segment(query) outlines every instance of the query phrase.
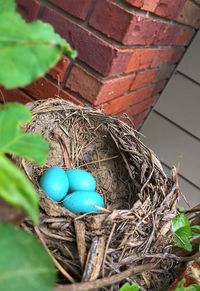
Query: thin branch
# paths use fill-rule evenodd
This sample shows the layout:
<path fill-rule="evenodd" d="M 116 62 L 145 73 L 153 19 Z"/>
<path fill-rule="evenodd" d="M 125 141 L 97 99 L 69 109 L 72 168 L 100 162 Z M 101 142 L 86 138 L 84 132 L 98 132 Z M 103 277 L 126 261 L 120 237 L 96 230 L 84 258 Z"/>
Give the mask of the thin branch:
<path fill-rule="evenodd" d="M 182 262 L 187 262 L 195 260 L 199 258 L 200 258 L 200 252 L 197 253 L 191 256 L 187 257 L 179 257 L 179 261 Z"/>
<path fill-rule="evenodd" d="M 41 242 L 48 253 L 52 259 L 55 265 L 58 269 L 71 283 L 75 283 L 76 282 L 71 276 L 71 275 L 66 272 L 66 271 L 55 258 L 51 253 L 45 242 L 39 229 L 36 225 L 34 228 Z"/>
<path fill-rule="evenodd" d="M 85 291 L 96 290 L 99 288 L 103 288 L 103 287 L 117 283 L 130 276 L 136 274 L 151 270 L 158 266 L 159 265 L 154 263 L 150 263 L 148 264 L 137 266 L 133 266 L 126 270 L 118 274 L 112 276 L 108 278 L 103 278 L 93 281 L 81 283 L 79 283 L 62 286 L 61 285 L 56 287 L 55 291 Z"/>

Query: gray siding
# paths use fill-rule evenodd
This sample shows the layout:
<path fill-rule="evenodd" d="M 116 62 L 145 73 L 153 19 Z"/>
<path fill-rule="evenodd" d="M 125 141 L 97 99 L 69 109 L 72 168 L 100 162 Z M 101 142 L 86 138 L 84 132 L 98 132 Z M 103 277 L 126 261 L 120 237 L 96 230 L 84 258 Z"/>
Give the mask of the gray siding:
<path fill-rule="evenodd" d="M 200 94 L 199 90 L 200 86 L 193 82 L 191 80 L 177 72 L 170 81 L 167 86 L 163 93 L 161 98 L 156 105 L 155 110 L 159 112 L 168 118 L 175 123 L 200 139 Z"/>
<path fill-rule="evenodd" d="M 200 84 L 200 30 L 195 37 L 195 39 L 190 46 L 187 51 L 186 54 L 181 62 L 178 67 L 178 70 L 193 80 Z"/>
<path fill-rule="evenodd" d="M 169 169 L 174 165 L 180 164 L 179 175 L 180 173 L 180 185 L 183 193 L 192 207 L 200 202 L 200 31 L 199 31 L 186 53 L 173 76 L 171 78 L 163 92 L 159 100 L 146 121 L 141 130 L 141 131 L 145 136 L 145 144 L 152 148 L 163 163 L 165 168 L 169 173 Z M 183 199 L 180 203 L 184 204 Z"/>

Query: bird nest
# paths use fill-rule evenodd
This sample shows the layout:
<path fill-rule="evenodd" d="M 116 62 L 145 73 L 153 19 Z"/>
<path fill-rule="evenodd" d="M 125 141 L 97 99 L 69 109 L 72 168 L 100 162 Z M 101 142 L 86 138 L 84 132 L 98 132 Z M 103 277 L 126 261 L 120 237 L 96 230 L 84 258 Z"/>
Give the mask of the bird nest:
<path fill-rule="evenodd" d="M 37 235 L 53 259 L 59 271 L 58 285 L 57 290 L 83 291 L 88 290 L 119 290 L 122 283 L 126 281 L 139 283 L 141 290 L 163 290 L 163 284 L 167 284 L 171 278 L 171 271 L 176 259 L 171 252 L 173 244 L 171 228 L 171 220 L 176 213 L 176 207 L 179 190 L 175 170 L 172 170 L 172 177 L 168 178 L 164 172 L 160 163 L 153 151 L 142 143 L 137 132 L 121 121 L 87 107 L 80 107 L 60 99 L 50 99 L 46 101 L 39 101 L 28 104 L 33 116 L 32 121 L 26 127 L 27 132 L 40 132 L 49 141 L 50 149 L 48 161 L 43 167 L 38 167 L 24 160 L 19 163 L 26 174 L 35 186 L 40 197 L 40 222 L 39 226 L 34 226 L 27 219 L 22 226 Z M 97 182 L 97 191 L 104 197 L 105 207 L 100 213 L 74 214 L 63 208 L 60 204 L 49 199 L 41 190 L 38 184 L 38 180 L 45 168 L 57 165 L 64 169 L 73 168 L 85 169 L 93 174 Z"/>

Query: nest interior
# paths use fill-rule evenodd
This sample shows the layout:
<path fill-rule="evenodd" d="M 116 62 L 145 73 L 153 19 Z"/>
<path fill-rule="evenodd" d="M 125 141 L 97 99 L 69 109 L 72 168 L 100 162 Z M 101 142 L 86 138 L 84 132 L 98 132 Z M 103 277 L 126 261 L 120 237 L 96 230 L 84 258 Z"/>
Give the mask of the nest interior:
<path fill-rule="evenodd" d="M 40 223 L 36 228 L 27 219 L 22 226 L 36 234 L 48 250 L 60 272 L 59 279 L 59 284 L 65 284 L 65 290 L 119 290 L 120 284 L 126 279 L 138 282 L 142 290 L 163 290 L 163 282 L 167 283 L 171 278 L 172 274 L 171 269 L 176 260 L 171 251 L 173 244 L 171 229 L 171 219 L 176 213 L 176 207 L 179 191 L 175 170 L 173 170 L 171 179 L 166 176 L 159 161 L 153 152 L 141 142 L 137 132 L 118 119 L 111 117 L 87 107 L 80 107 L 60 99 L 48 99 L 50 100 L 33 102 L 28 105 L 33 114 L 33 118 L 26 128 L 27 132 L 41 132 L 45 138 L 49 141 L 50 149 L 48 161 L 43 167 L 38 167 L 29 162 L 21 160 L 20 165 L 37 189 L 40 197 Z M 105 207 L 99 214 L 89 214 L 76 215 L 66 210 L 58 203 L 51 201 L 39 188 L 38 179 L 45 169 L 54 165 L 58 165 L 64 169 L 73 168 L 85 169 L 93 174 L 97 182 L 97 191 L 104 197 Z"/>

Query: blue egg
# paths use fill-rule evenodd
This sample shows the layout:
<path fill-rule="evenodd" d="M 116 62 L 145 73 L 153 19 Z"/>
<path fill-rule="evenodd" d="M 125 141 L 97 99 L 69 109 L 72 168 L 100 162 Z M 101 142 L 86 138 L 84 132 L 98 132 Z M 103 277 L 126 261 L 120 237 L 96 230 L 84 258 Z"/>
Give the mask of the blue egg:
<path fill-rule="evenodd" d="M 77 191 L 67 195 L 63 202 L 63 206 L 70 211 L 74 213 L 80 213 L 97 212 L 95 213 L 100 212 L 100 209 L 99 209 L 94 206 L 103 207 L 104 209 L 104 201 L 102 197 L 99 193 L 92 191 Z"/>
<path fill-rule="evenodd" d="M 68 178 L 69 184 L 69 190 L 70 192 L 81 191 L 95 191 L 96 187 L 96 182 L 92 174 L 84 170 L 78 169 L 69 169 L 71 170 L 67 170 L 66 173 Z"/>
<path fill-rule="evenodd" d="M 68 179 L 64 170 L 56 166 L 55 166 L 46 170 L 41 177 L 39 181 L 39 184 L 43 191 L 52 199 L 57 202 L 63 200 L 67 193 L 69 188 L 69 183 Z"/>

